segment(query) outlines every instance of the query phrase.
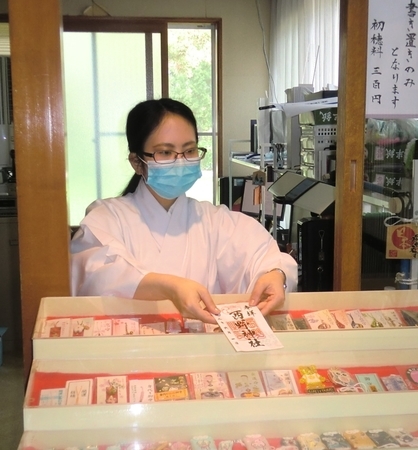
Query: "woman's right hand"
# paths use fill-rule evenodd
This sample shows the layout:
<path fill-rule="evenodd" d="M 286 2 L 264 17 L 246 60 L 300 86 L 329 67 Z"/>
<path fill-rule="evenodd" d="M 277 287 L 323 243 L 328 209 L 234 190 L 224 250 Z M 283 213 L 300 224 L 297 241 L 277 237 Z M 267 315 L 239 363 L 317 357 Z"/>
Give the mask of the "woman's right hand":
<path fill-rule="evenodd" d="M 167 299 L 171 300 L 182 316 L 188 318 L 197 319 L 207 323 L 216 324 L 216 320 L 211 315 L 220 313 L 207 289 L 199 283 L 192 280 L 172 275 L 153 273 L 148 273 L 139 284 L 135 293 L 134 298 L 144 300 L 158 300 Z"/>

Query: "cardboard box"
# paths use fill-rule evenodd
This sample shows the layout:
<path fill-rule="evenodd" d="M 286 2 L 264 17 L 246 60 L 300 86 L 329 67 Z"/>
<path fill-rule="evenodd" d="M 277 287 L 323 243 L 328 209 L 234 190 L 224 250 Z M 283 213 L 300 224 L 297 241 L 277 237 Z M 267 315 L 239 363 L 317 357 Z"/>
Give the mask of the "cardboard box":
<path fill-rule="evenodd" d="M 2 338 L 4 334 L 7 330 L 8 329 L 4 327 L 0 327 L 0 366 L 2 365 L 3 359 L 3 345 Z"/>

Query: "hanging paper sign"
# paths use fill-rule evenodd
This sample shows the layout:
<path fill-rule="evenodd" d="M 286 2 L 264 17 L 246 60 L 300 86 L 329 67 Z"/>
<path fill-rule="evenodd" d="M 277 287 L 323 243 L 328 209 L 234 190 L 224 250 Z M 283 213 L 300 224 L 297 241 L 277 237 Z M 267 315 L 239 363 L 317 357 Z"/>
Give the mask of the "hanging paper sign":
<path fill-rule="evenodd" d="M 418 11 L 418 4 L 411 0 L 369 0 L 368 35 L 368 46 L 366 110 L 366 117 L 382 118 L 387 117 L 416 117 L 416 107 L 418 99 L 418 86 L 417 69 L 418 57 L 416 28 L 418 27 L 417 15 Z"/>
<path fill-rule="evenodd" d="M 418 257 L 418 224 L 407 223 L 407 224 L 392 225 L 387 227 L 386 250 L 386 259 L 414 259 Z"/>

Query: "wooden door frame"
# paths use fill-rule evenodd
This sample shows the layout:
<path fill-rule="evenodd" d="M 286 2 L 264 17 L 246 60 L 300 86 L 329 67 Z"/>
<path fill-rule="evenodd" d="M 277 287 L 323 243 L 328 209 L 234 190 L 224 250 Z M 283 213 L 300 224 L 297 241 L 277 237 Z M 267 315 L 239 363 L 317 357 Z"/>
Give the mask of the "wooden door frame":
<path fill-rule="evenodd" d="M 32 337 L 41 299 L 45 297 L 66 296 L 70 295 L 69 240 L 66 194 L 64 100 L 61 65 L 61 13 L 59 0 L 44 0 L 40 3 L 23 0 L 10 0 L 9 8 L 12 85 L 14 112 L 14 132 L 16 167 L 18 224 L 21 294 L 22 326 L 24 370 L 27 378 L 32 362 Z"/>
<path fill-rule="evenodd" d="M 356 291 L 361 290 L 362 219 L 364 159 L 366 83 L 368 3 L 363 0 L 340 0 L 340 39 L 337 138 L 336 179 L 335 224 L 334 257 L 334 291 Z"/>

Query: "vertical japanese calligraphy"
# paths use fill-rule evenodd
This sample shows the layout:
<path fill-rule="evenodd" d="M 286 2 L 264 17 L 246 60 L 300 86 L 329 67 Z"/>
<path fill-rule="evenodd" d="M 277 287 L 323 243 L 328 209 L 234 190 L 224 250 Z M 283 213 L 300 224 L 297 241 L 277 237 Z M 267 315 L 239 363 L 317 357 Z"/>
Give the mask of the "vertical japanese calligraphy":
<path fill-rule="evenodd" d="M 230 304 L 223 304 L 219 306 L 222 314 L 214 315 L 214 317 L 227 338 L 237 351 L 246 351 L 269 350 L 284 347 L 277 338 L 261 313 L 257 307 L 251 307 L 245 303 L 232 303 Z"/>
<path fill-rule="evenodd" d="M 384 118 L 389 117 L 417 117 L 418 85 L 417 69 L 418 65 L 418 59 L 416 30 L 418 26 L 417 14 L 418 10 L 418 4 L 411 0 L 369 0 L 368 35 L 367 54 L 368 52 L 367 70 L 366 117 Z"/>

